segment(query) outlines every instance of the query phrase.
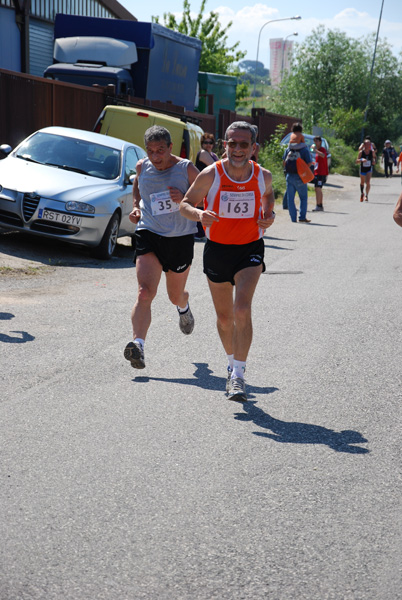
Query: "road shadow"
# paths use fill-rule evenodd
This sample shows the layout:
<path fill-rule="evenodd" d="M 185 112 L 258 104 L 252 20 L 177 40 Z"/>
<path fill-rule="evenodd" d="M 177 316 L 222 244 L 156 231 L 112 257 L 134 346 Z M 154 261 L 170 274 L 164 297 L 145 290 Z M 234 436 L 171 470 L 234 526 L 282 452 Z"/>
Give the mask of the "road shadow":
<path fill-rule="evenodd" d="M 51 239 L 36 237 L 23 232 L 7 230 L 1 226 L 0 231 L 0 254 L 29 261 L 31 265 L 36 263 L 48 266 L 69 266 L 98 269 L 132 268 L 134 251 L 130 245 L 119 243 L 111 260 L 100 260 L 91 256 L 91 250 L 84 246 L 75 245 L 70 243 Z"/>
<path fill-rule="evenodd" d="M 396 200 L 395 202 L 372 202 L 370 199 L 367 204 L 374 205 L 390 205 L 394 206 L 396 204 Z"/>
<path fill-rule="evenodd" d="M 213 371 L 209 368 L 207 363 L 192 363 L 197 368 L 194 372 L 194 378 L 170 378 L 143 376 L 137 376 L 132 381 L 136 383 L 146 383 L 150 381 L 157 381 L 197 387 L 203 389 L 208 390 L 221 391 L 224 393 L 226 389 L 226 377 L 222 377 L 213 375 Z M 264 395 L 272 393 L 278 389 L 274 387 L 262 387 L 247 385 L 248 398 L 255 398 L 254 394 L 264 394 Z"/>
<path fill-rule="evenodd" d="M 264 240 L 275 241 L 290 242 L 294 242 L 298 241 L 296 239 L 280 238 L 264 235 L 263 238 Z"/>
<path fill-rule="evenodd" d="M 305 273 L 302 271 L 277 271 L 267 270 L 262 274 L 265 275 L 299 275 Z"/>
<path fill-rule="evenodd" d="M 32 341 L 36 338 L 24 331 L 13 330 L 9 333 L 21 334 L 18 336 L 11 336 L 7 334 L 0 333 L 0 342 L 7 343 L 24 343 Z M 11 313 L 0 312 L 0 320 L 10 320 L 16 316 Z"/>
<path fill-rule="evenodd" d="M 282 250 L 293 251 L 294 249 L 292 248 L 284 247 L 276 245 L 264 243 L 264 247 L 267 248 L 274 250 Z"/>
<path fill-rule="evenodd" d="M 331 225 L 323 223 L 311 222 L 309 223 L 302 223 L 302 225 L 306 225 L 316 227 L 324 227 L 337 228 L 337 225 Z"/>
<path fill-rule="evenodd" d="M 342 212 L 330 210 L 326 210 L 321 213 L 323 214 L 328 214 L 343 215 L 347 215 L 351 214 L 347 212 Z M 309 211 L 312 212 L 314 211 Z"/>
<path fill-rule="evenodd" d="M 325 445 L 337 452 L 356 454 L 366 454 L 370 452 L 368 449 L 355 445 L 368 442 L 359 432 L 352 430 L 344 430 L 339 432 L 317 425 L 298 422 L 290 422 L 282 421 L 271 416 L 258 407 L 254 401 L 241 404 L 244 412 L 235 414 L 235 420 L 246 422 L 252 422 L 259 427 L 269 430 L 267 433 L 258 431 L 253 432 L 254 435 L 281 443 L 302 444 L 318 444 Z"/>

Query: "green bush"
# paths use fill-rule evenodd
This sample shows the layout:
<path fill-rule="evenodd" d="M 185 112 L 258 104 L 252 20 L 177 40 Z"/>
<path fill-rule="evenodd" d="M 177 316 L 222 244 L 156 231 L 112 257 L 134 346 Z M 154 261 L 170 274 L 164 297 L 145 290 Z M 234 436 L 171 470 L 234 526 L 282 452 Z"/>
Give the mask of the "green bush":
<path fill-rule="evenodd" d="M 359 151 L 347 145 L 342 139 L 338 138 L 328 137 L 328 141 L 332 158 L 330 172 L 336 173 L 349 176 L 359 176 L 359 165 L 355 162 Z"/>

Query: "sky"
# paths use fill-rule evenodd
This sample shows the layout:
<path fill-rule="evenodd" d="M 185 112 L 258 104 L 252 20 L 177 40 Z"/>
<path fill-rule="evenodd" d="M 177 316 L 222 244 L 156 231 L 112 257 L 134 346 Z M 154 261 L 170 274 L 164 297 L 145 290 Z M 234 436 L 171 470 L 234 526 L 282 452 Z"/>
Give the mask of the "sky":
<path fill-rule="evenodd" d="M 219 13 L 222 26 L 226 26 L 231 20 L 233 24 L 228 33 L 228 47 L 240 41 L 239 49 L 247 52 L 245 59 L 256 60 L 258 37 L 261 27 L 265 22 L 276 19 L 286 19 L 293 16 L 301 16 L 302 20 L 289 20 L 267 24 L 261 32 L 259 51 L 259 60 L 269 68 L 269 39 L 274 38 L 286 38 L 301 43 L 318 25 L 323 24 L 328 29 L 337 29 L 345 33 L 349 37 L 360 38 L 377 31 L 381 8 L 382 0 L 365 0 L 361 2 L 354 0 L 338 0 L 334 2 L 327 0 L 317 0 L 305 2 L 292 0 L 261 3 L 245 2 L 241 0 L 207 0 L 206 13 L 214 11 Z M 380 38 L 387 38 L 395 55 L 402 51 L 402 0 L 384 0 L 380 31 Z M 158 15 L 163 25 L 163 12 L 171 12 L 179 16 L 182 12 L 183 0 L 153 0 L 147 3 L 143 3 L 136 0 L 120 0 L 118 1 L 140 21 L 150 21 L 153 15 Z M 202 0 L 190 0 L 191 9 L 197 15 Z M 373 47 L 366 50 L 372 55 Z M 297 36 L 289 35 L 297 32 Z"/>

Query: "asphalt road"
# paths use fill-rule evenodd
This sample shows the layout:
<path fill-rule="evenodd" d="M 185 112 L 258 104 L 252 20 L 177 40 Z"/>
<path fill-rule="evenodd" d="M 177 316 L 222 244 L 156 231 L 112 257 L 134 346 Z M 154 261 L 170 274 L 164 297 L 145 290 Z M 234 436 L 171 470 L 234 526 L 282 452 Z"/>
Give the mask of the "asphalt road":
<path fill-rule="evenodd" d="M 359 203 L 359 180 L 332 176 L 325 191 L 325 213 L 311 214 L 312 224 L 293 224 L 282 209 L 265 239 L 267 272 L 261 277 L 254 301 L 254 339 L 247 366 L 249 401 L 245 406 L 225 399 L 226 359 L 217 337 L 213 308 L 201 266 L 203 243 L 198 243 L 188 286 L 197 326 L 191 336 L 181 335 L 175 308 L 170 305 L 162 282 L 146 344 L 146 370 L 135 372 L 122 355 L 131 335 L 130 312 L 137 291 L 129 247 L 119 247 L 119 256 L 108 263 L 93 261 L 86 252 L 6 233 L 0 233 L 0 333 L 1 377 L 0 600 L 258 600 L 397 600 L 402 598 L 401 413 L 401 264 L 402 230 L 395 225 L 391 215 L 402 185 L 400 179 L 374 179 L 369 203 Z"/>

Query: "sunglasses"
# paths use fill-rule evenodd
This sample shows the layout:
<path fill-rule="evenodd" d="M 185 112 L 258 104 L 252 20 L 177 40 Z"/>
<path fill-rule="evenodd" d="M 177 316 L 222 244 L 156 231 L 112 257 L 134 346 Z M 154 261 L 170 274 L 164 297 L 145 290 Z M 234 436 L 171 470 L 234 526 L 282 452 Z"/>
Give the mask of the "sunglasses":
<path fill-rule="evenodd" d="M 204 143 L 203 144 L 213 145 L 214 143 L 214 142 L 210 140 L 206 140 L 202 142 Z"/>
<path fill-rule="evenodd" d="M 249 147 L 250 145 L 250 143 L 243 141 L 242 142 L 228 141 L 227 144 L 228 147 L 232 149 L 237 148 L 235 147 L 240 146 L 241 149 L 245 149 Z"/>

